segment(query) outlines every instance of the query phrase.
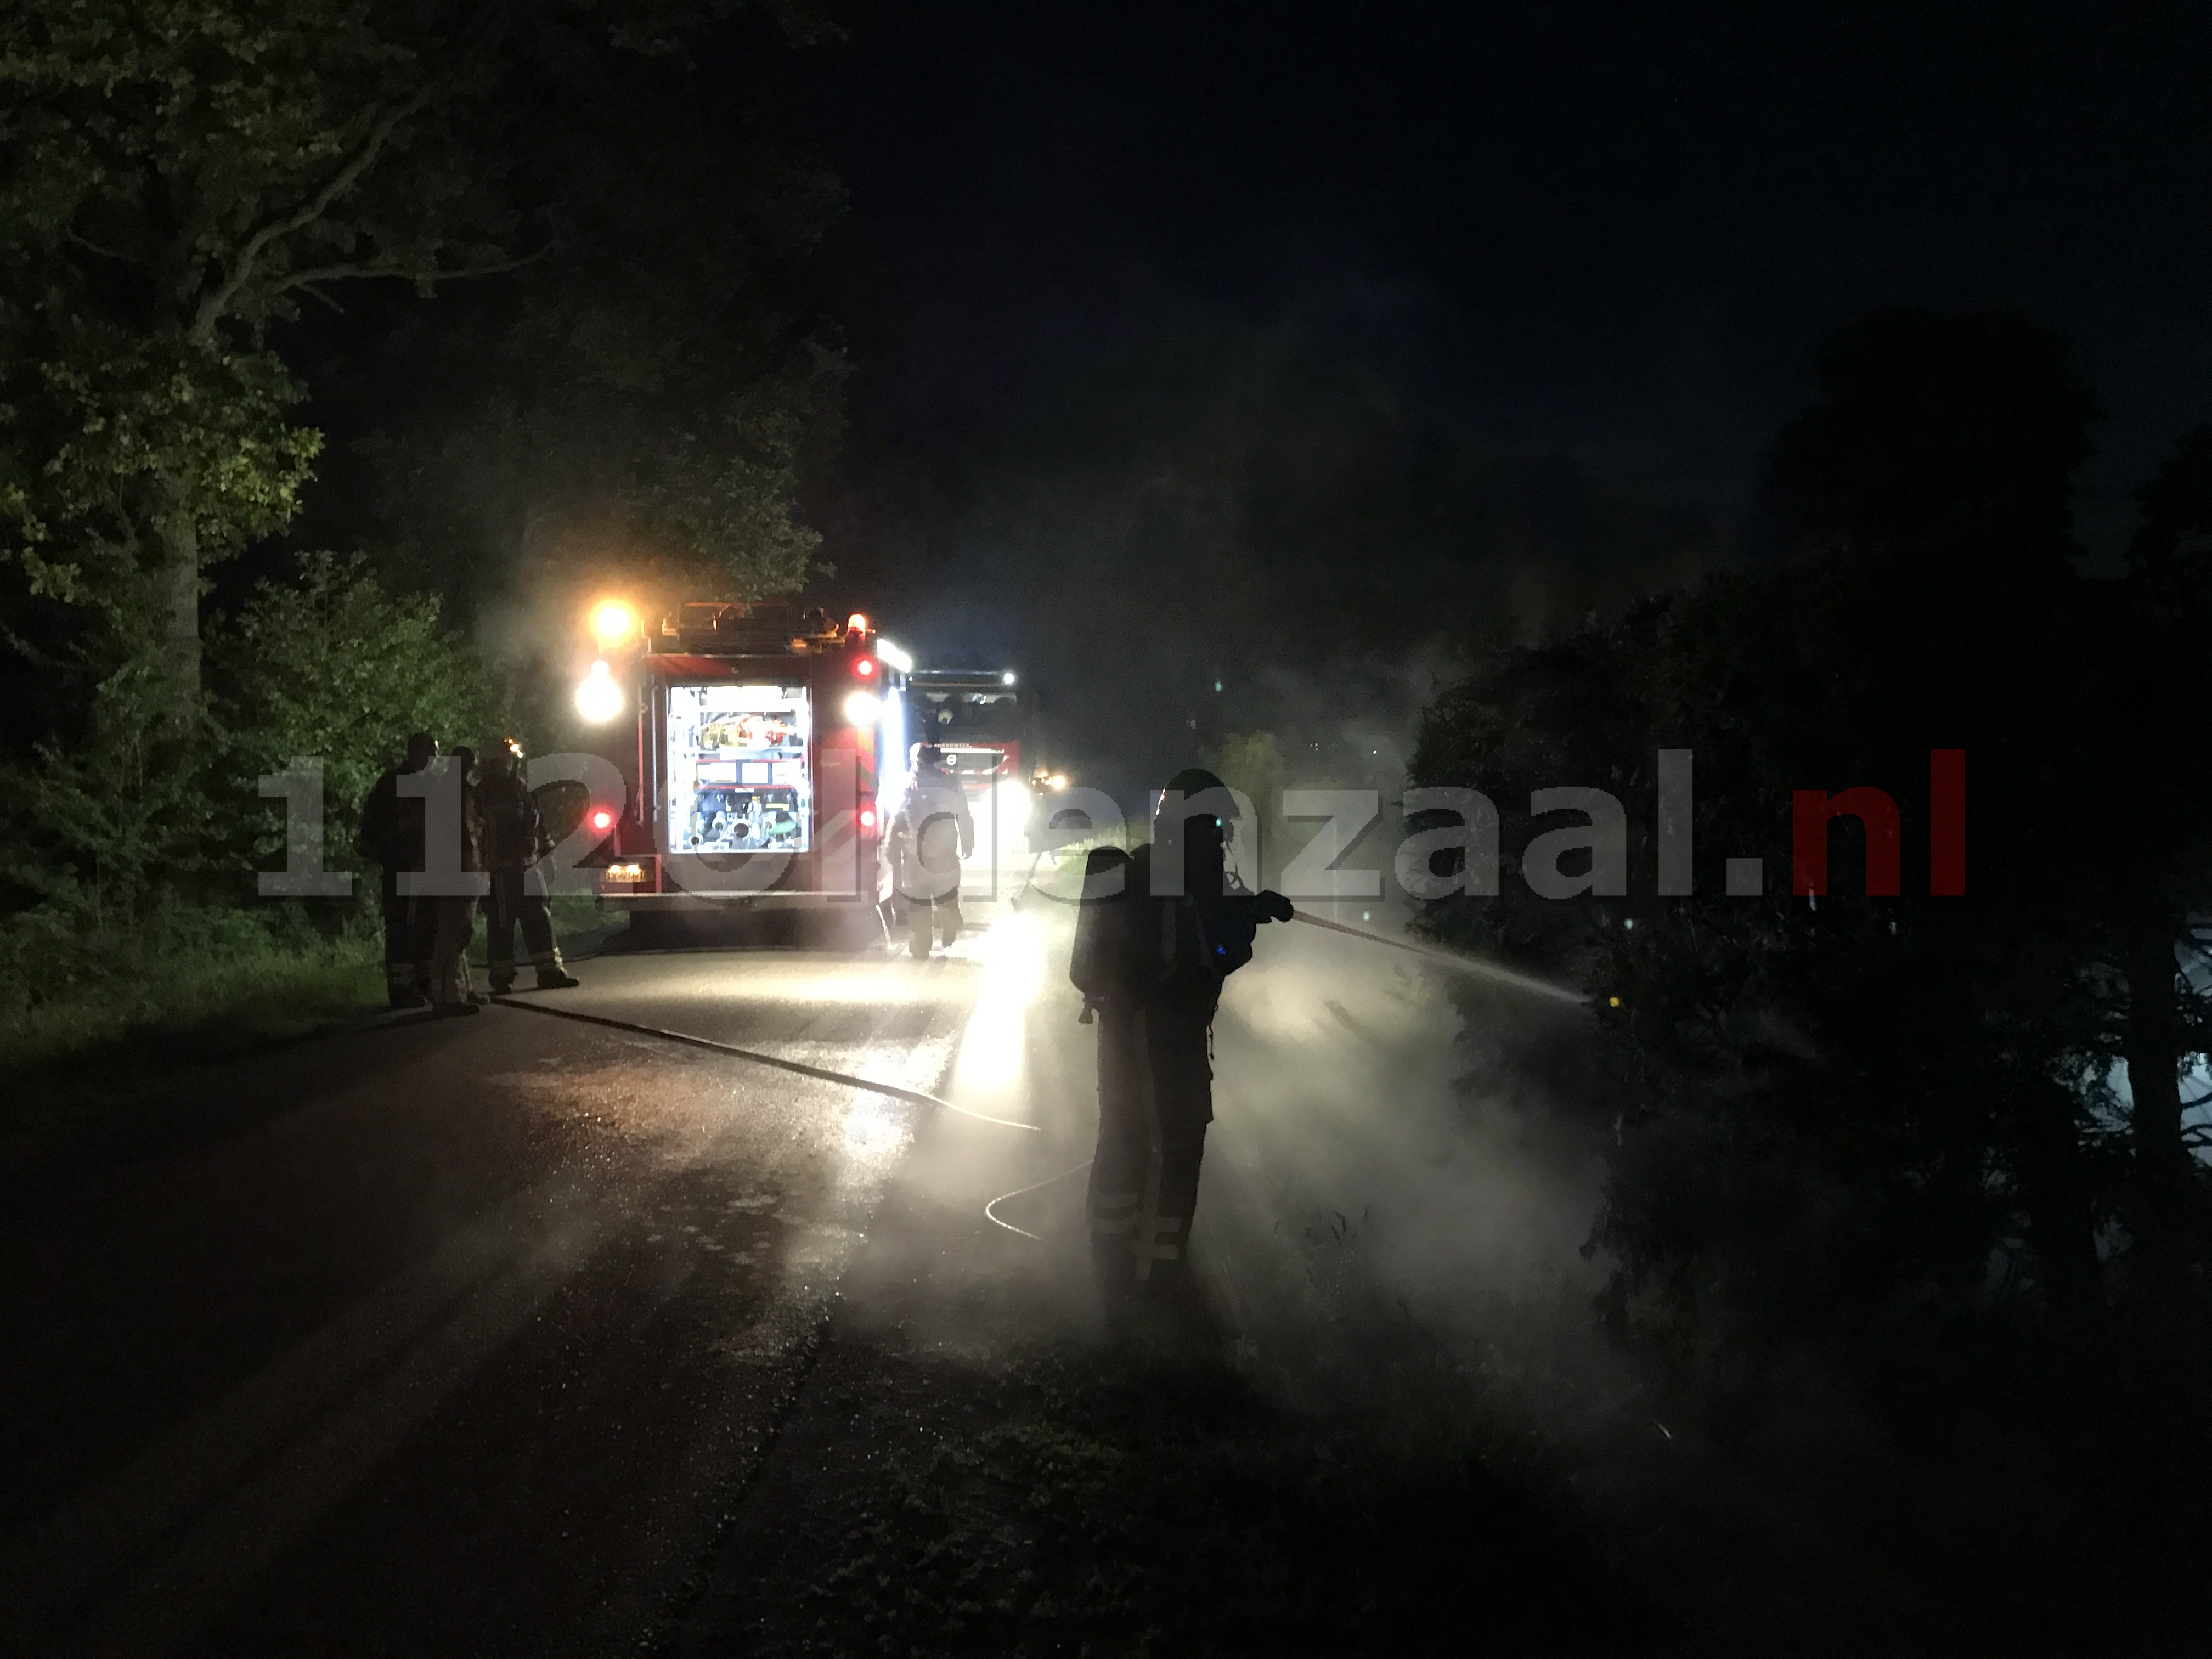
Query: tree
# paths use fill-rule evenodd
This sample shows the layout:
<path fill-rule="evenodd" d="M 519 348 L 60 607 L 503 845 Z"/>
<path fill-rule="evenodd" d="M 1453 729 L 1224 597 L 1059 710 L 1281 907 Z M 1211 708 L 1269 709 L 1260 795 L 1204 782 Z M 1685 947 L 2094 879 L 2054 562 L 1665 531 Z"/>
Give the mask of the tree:
<path fill-rule="evenodd" d="M 2190 431 L 2138 495 L 2142 519 L 2129 550 L 2128 573 L 2096 608 L 2096 705 L 2100 716 L 2094 782 L 2126 827 L 2124 860 L 2092 877 L 2104 920 L 2104 959 L 2118 971 L 2124 1001 L 2106 981 L 2109 1043 L 2127 1066 L 2135 1184 L 2130 1222 L 2160 1280 L 2172 1285 L 2205 1247 L 2199 1166 L 2185 1127 L 2186 1108 L 2180 1081 L 2212 1047 L 2212 763 L 2201 739 L 2195 660 L 2212 611 L 2212 426 Z"/>
<path fill-rule="evenodd" d="M 1811 1342 L 1847 1364 L 1870 1338 L 1920 1331 L 1978 1307 L 1992 1252 L 2033 1253 L 2035 1285 L 2055 1300 L 2094 1296 L 2094 1185 L 2083 1134 L 2093 1102 L 2066 1085 L 2099 1080 L 2085 1064 L 2096 1036 L 2075 994 L 2080 960 L 2020 907 L 2037 902 L 1996 830 L 1978 842 L 1971 896 L 1863 897 L 1852 858 L 1838 858 L 1832 894 L 1815 907 L 1788 894 L 1792 792 L 1868 781 L 1889 789 L 1916 827 L 1926 825 L 1927 728 L 1893 724 L 1891 698 L 1939 692 L 1925 678 L 1900 689 L 1923 641 L 1879 624 L 1885 579 L 1830 563 L 1759 575 L 1722 577 L 1543 647 L 1504 647 L 1435 705 L 1414 762 L 1414 783 L 1482 787 L 1498 805 L 1505 869 L 1553 819 L 1529 811 L 1531 792 L 1567 784 L 1611 790 L 1632 809 L 1629 895 L 1550 901 L 1509 878 L 1496 898 L 1449 900 L 1428 923 L 1444 938 L 1572 976 L 1592 994 L 1613 1079 L 1606 1206 L 1594 1235 L 1617 1262 L 1613 1310 L 1623 1324 L 1680 1352 L 1727 1364 Z M 1698 892 L 1657 896 L 1656 751 L 1694 750 Z M 1996 799 L 2029 785 L 2004 745 L 1970 744 L 1978 792 Z M 1730 897 L 1718 869 L 1723 855 L 1761 857 L 1767 876 L 1763 897 Z"/>
<path fill-rule="evenodd" d="M 551 156 L 568 181 L 562 247 L 508 281 L 400 314 L 374 354 L 422 365 L 407 386 L 371 392 L 376 534 L 386 565 L 448 594 L 458 617 L 472 617 L 481 601 L 565 603 L 577 586 L 613 584 L 641 602 L 785 594 L 805 581 L 820 536 L 799 516 L 801 485 L 833 448 L 846 362 L 837 333 L 815 305 L 815 255 L 823 232 L 842 210 L 842 192 L 817 156 L 780 138 L 775 117 L 721 84 L 670 76 L 649 62 L 607 81 L 562 118 Z M 367 388 L 375 370 L 350 364 L 331 380 Z"/>
<path fill-rule="evenodd" d="M 212 660 L 231 785 L 224 798 L 254 803 L 251 830 L 233 830 L 258 860 L 283 855 L 283 825 L 271 823 L 255 791 L 255 779 L 285 768 L 295 757 L 314 757 L 323 763 L 327 843 L 332 863 L 343 865 L 362 799 L 408 733 L 427 730 L 447 742 L 489 739 L 498 712 L 496 690 L 483 659 L 443 623 L 434 595 L 391 593 L 362 556 L 316 553 L 301 557 L 297 581 L 262 583 L 236 620 L 216 632 Z"/>
<path fill-rule="evenodd" d="M 290 520 L 319 440 L 286 415 L 301 390 L 269 344 L 269 331 L 341 283 L 394 278 L 420 289 L 523 266 L 559 244 L 562 181 L 538 170 L 531 114 L 586 90 L 624 60 L 676 61 L 714 15 L 704 0 L 484 8 L 447 0 L 404 9 L 343 0 L 23 0 L 0 20 L 0 396 L 9 412 L 0 451 L 1 547 L 36 593 L 109 606 L 158 605 L 177 708 L 198 704 L 204 568 Z"/>
<path fill-rule="evenodd" d="M 1431 709 L 1413 781 L 1486 788 L 1499 805 L 1506 865 L 1544 824 L 1524 809 L 1532 788 L 1595 784 L 1639 805 L 1630 896 L 1549 902 L 1509 880 L 1497 899 L 1453 898 L 1428 919 L 1441 934 L 1572 975 L 1594 994 L 1619 1095 L 1606 1206 L 1595 1237 L 1617 1261 L 1614 1311 L 1624 1324 L 1700 1354 L 1817 1343 L 1839 1361 L 1989 1310 L 1990 1261 L 2013 1263 L 2010 1292 L 2086 1326 L 2106 1300 L 2100 1233 L 2124 1223 L 2128 1287 L 2175 1285 L 2202 1243 L 2191 1231 L 2200 1176 L 2187 1148 L 2179 1079 L 2206 1050 L 2205 971 L 2187 952 L 2190 926 L 2212 912 L 2212 788 L 2186 688 L 2205 618 L 2194 574 L 2212 528 L 2212 436 L 2194 434 L 2144 495 L 2145 528 L 2127 581 L 2089 582 L 2070 573 L 2065 500 L 2088 408 L 2047 337 L 1982 319 L 1914 319 L 1899 334 L 1873 325 L 1846 332 L 1825 361 L 1874 363 L 1881 373 L 1830 376 L 1821 404 L 1786 428 L 1770 497 L 1815 504 L 1796 562 L 1703 582 L 1539 647 L 1498 647 Z M 1870 900 L 1845 875 L 1817 906 L 1785 894 L 1793 792 L 1870 783 L 1895 795 L 1910 830 L 1928 824 L 1929 750 L 1966 750 L 1977 800 L 1968 893 L 1938 896 L 1909 872 L 1901 897 Z M 1657 897 L 1651 801 L 1657 750 L 1695 750 L 1698 892 Z M 1727 896 L 1716 866 L 1722 854 L 1764 858 L 1765 896 Z M 2016 398 L 2034 402 L 1992 434 L 1950 427 Z"/>

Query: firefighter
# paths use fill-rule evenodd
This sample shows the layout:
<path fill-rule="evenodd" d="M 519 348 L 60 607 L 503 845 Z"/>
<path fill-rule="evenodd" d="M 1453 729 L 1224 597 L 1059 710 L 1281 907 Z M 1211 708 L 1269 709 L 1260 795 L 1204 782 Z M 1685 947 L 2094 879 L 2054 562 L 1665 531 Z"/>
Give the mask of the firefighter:
<path fill-rule="evenodd" d="M 393 1009 L 421 1008 L 426 1005 L 431 945 L 431 915 L 427 900 L 399 893 L 398 877 L 402 871 L 418 872 L 426 869 L 426 799 L 400 793 L 399 779 L 422 774 L 438 757 L 438 740 L 429 732 L 417 732 L 408 738 L 404 762 L 381 774 L 363 801 L 356 840 L 359 853 L 379 866 L 388 1004 Z"/>
<path fill-rule="evenodd" d="M 958 903 L 962 863 L 973 854 L 975 831 L 965 791 L 957 777 L 945 767 L 943 750 L 936 744 L 917 744 L 913 750 L 910 779 L 891 829 L 896 898 L 910 928 L 913 956 L 924 959 L 931 954 L 933 923 L 939 944 L 949 948 L 958 939 L 963 923 Z"/>
<path fill-rule="evenodd" d="M 484 834 L 483 860 L 489 884 L 485 902 L 490 990 L 497 995 L 511 990 L 516 974 L 514 950 L 514 933 L 519 924 L 539 991 L 574 988 L 580 982 L 566 971 L 551 927 L 544 874 L 538 863 L 551 850 L 552 840 L 523 775 L 521 747 L 512 738 L 494 747 L 484 758 L 478 796 Z"/>
<path fill-rule="evenodd" d="M 1097 1021 L 1099 1133 L 1087 1197 L 1089 1232 L 1102 1284 L 1110 1296 L 1183 1278 L 1211 1102 L 1211 1028 L 1224 980 L 1251 957 L 1258 926 L 1292 916 L 1290 901 L 1273 892 L 1249 893 L 1226 868 L 1229 825 L 1240 813 L 1226 787 L 1212 774 L 1192 768 L 1176 775 L 1162 797 L 1151 843 L 1127 854 L 1103 848 L 1090 855 L 1071 964 L 1071 978 L 1085 997 L 1084 1021 Z"/>
<path fill-rule="evenodd" d="M 480 1012 L 480 1000 L 473 989 L 468 953 L 478 901 L 468 878 L 483 872 L 483 823 L 472 749 L 456 747 L 447 764 L 448 787 L 459 795 L 457 866 L 461 892 L 434 894 L 427 902 L 433 930 L 427 994 L 434 1012 L 441 1016 L 474 1015 Z"/>

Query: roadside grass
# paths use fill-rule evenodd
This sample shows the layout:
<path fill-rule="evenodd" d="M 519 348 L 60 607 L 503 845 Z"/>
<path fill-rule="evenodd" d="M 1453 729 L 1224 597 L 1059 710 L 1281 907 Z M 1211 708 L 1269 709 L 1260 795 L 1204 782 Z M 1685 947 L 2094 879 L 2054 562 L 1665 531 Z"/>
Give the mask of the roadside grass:
<path fill-rule="evenodd" d="M 250 957 L 214 960 L 182 956 L 148 962 L 144 977 L 52 1000 L 0 1024 L 0 1073 L 14 1075 L 79 1064 L 97 1050 L 129 1057 L 140 1041 L 152 1039 L 164 1059 L 210 1060 L 307 1034 L 337 1018 L 369 1011 L 382 1002 L 381 962 L 373 943 L 344 939 L 319 949 L 276 951 Z"/>
<path fill-rule="evenodd" d="M 0 1134 L 19 1143 L 100 1128 L 101 1120 L 128 1115 L 174 1079 L 178 1066 L 217 1065 L 373 1018 L 385 1006 L 380 934 L 373 921 L 359 919 L 332 936 L 301 926 L 272 926 L 252 911 L 175 911 L 131 929 L 16 925 L 0 973 Z M 594 898 L 562 896 L 553 901 L 556 935 L 566 939 L 601 928 L 607 921 Z M 483 980 L 484 937 L 480 919 L 471 951 L 479 989 Z"/>
<path fill-rule="evenodd" d="M 380 951 L 374 939 L 361 934 L 290 941 L 236 933 L 220 941 L 175 939 L 112 945 L 104 962 L 92 949 L 80 953 L 76 976 L 0 1018 L 0 1133 L 30 1139 L 96 1127 L 94 1121 L 137 1104 L 173 1079 L 178 1067 L 234 1060 L 369 1016 L 383 1004 Z"/>

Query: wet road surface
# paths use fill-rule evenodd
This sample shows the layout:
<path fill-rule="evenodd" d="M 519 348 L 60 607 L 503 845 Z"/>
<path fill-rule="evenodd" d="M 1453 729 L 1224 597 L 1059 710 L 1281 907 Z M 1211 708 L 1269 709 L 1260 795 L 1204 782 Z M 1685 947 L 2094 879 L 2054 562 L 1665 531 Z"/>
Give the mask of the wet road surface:
<path fill-rule="evenodd" d="M 759 1651 L 769 1628 L 811 1632 L 816 1613 L 787 1609 L 887 1491 L 884 1428 L 933 1443 L 975 1397 L 1042 1355 L 1087 1374 L 1105 1353 L 1081 1231 L 1082 1166 L 1096 1127 L 1091 1036 L 1065 978 L 1066 915 L 1046 909 L 971 932 L 949 961 L 757 950 L 604 956 L 543 1005 L 678 1031 L 952 1100 L 972 1111 L 1036 1126 L 1030 1133 L 651 1037 L 495 1006 L 475 1020 L 386 1024 L 179 1079 L 140 1146 L 111 1146 L 32 1190 L 11 1176 L 0 1194 L 0 1654 L 572 1655 Z M 1411 1101 L 1377 1095 L 1376 1044 L 1432 1070 L 1450 1030 L 1409 978 L 1350 975 L 1338 940 L 1285 938 L 1229 988 L 1197 1247 L 1212 1334 L 1247 1371 L 1279 1370 L 1266 1328 L 1328 1325 L 1353 1243 L 1329 1222 L 1365 1216 L 1366 1188 L 1411 1190 L 1401 1162 L 1359 1177 L 1346 1148 L 1389 1146 Z"/>
<path fill-rule="evenodd" d="M 0 1394 L 0 1593 L 7 1644 L 36 1653 L 541 1654 L 627 1650 L 678 1603 L 804 1375 L 844 1269 L 928 1109 L 659 1041 L 493 1007 L 476 1020 L 388 1024 L 178 1080 L 241 1130 L 79 1171 L 21 1200 L 0 1223 L 0 1281 L 8 1285 Z M 988 970 L 974 943 L 936 963 L 781 951 L 674 953 L 600 959 L 560 1006 L 672 1028 L 924 1092 L 947 1084 Z"/>

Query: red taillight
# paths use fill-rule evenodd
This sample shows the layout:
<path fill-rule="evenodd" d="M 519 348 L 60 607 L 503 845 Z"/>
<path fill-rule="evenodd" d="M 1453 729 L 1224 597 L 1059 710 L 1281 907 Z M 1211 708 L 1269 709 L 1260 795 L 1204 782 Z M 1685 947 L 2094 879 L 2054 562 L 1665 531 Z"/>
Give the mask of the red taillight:
<path fill-rule="evenodd" d="M 595 832 L 604 835 L 612 829 L 616 821 L 616 814 L 611 809 L 602 806 L 592 809 L 589 816 L 589 823 Z"/>
<path fill-rule="evenodd" d="M 864 679 L 871 678 L 877 673 L 877 660 L 871 657 L 863 656 L 856 659 L 853 665 L 853 671 L 858 678 Z"/>
<path fill-rule="evenodd" d="M 860 811 L 859 817 L 860 826 L 866 830 L 872 830 L 877 824 L 877 814 L 872 807 L 864 807 Z"/>

